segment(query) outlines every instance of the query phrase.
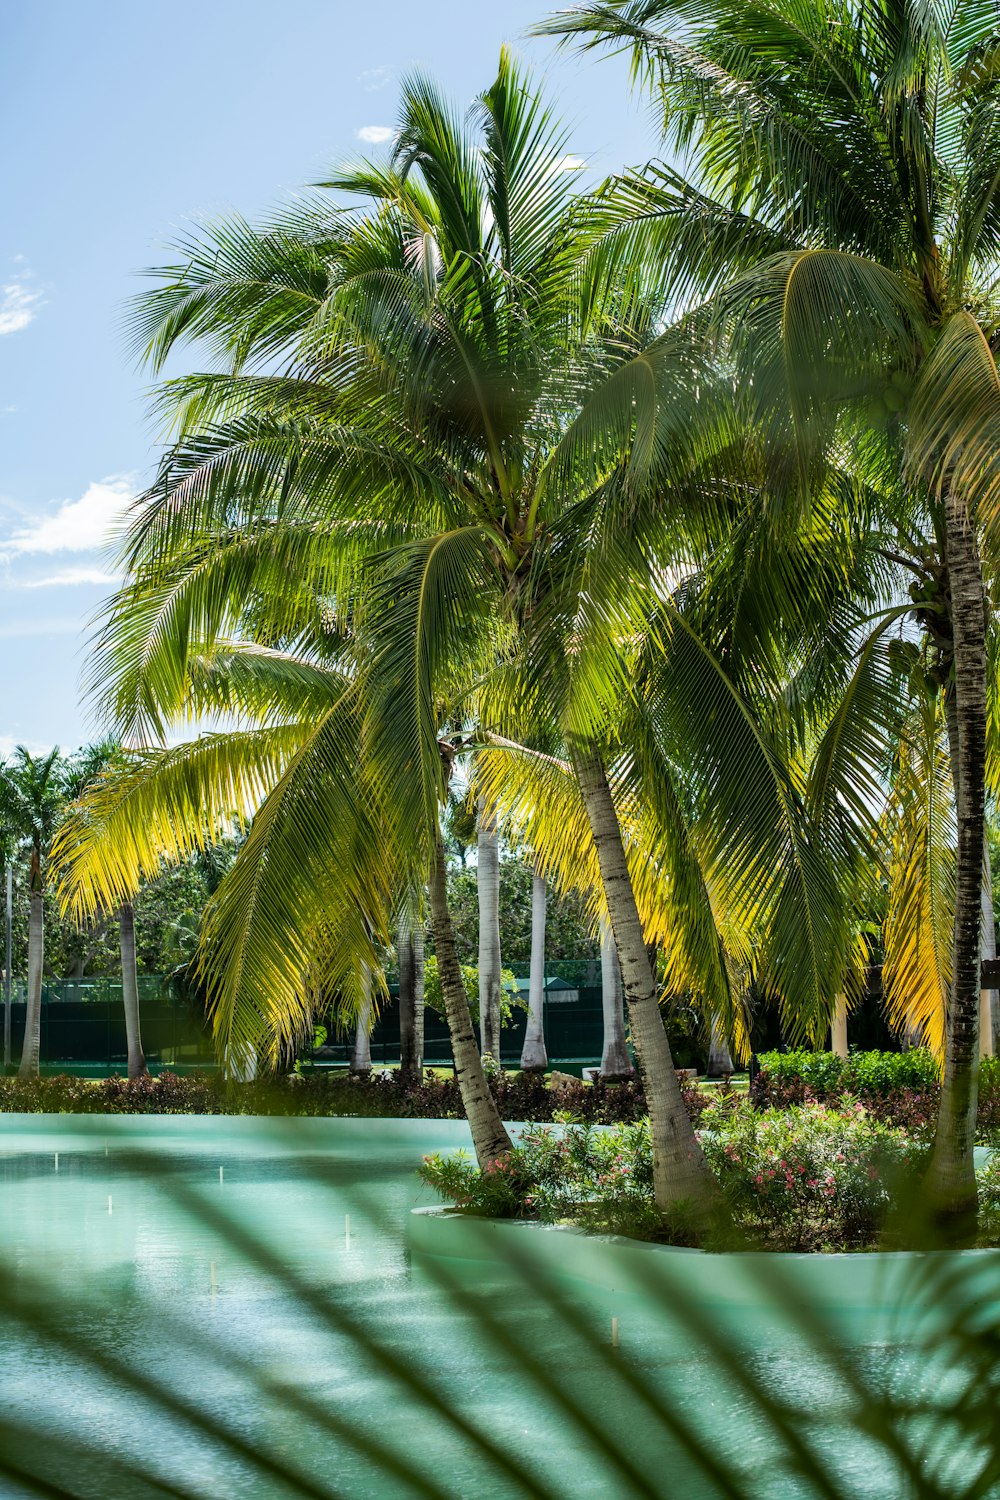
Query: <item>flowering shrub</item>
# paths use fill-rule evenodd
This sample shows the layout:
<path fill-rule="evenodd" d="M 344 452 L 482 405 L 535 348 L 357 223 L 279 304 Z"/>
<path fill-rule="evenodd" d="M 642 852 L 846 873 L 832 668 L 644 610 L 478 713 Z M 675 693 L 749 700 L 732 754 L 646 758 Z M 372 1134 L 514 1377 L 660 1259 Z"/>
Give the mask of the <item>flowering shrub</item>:
<path fill-rule="evenodd" d="M 900 1129 L 881 1122 L 858 1101 L 846 1101 L 837 1109 L 815 1102 L 760 1112 L 747 1102 L 723 1111 L 709 1110 L 704 1117 L 703 1147 L 721 1186 L 736 1223 L 758 1240 L 773 1248 L 800 1250 L 833 1246 L 843 1249 L 871 1247 L 894 1203 L 916 1178 L 928 1149 Z"/>
<path fill-rule="evenodd" d="M 702 1144 L 723 1191 L 738 1243 L 785 1250 L 872 1249 L 893 1206 L 916 1180 L 927 1150 L 901 1131 L 876 1120 L 858 1103 L 839 1111 L 816 1103 L 761 1114 L 746 1101 L 724 1101 L 705 1112 Z M 546 1125 L 529 1129 L 506 1159 L 502 1174 L 495 1165 L 481 1174 L 467 1155 L 441 1155 L 425 1159 L 420 1175 L 444 1198 L 474 1212 L 500 1217 L 532 1217 L 544 1222 L 573 1222 L 595 1230 L 652 1238 L 681 1238 L 684 1225 L 665 1226 L 653 1200 L 652 1157 L 647 1121 L 602 1130 L 573 1124 L 560 1131 Z M 1000 1223 L 1000 1176 L 997 1172 L 997 1218 Z"/>

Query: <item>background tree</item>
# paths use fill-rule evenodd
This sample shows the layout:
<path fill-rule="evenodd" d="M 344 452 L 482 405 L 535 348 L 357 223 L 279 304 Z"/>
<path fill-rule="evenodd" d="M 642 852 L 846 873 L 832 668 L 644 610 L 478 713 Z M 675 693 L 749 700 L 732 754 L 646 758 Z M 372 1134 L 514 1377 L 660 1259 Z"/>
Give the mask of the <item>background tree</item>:
<path fill-rule="evenodd" d="M 795 440 L 800 498 L 832 455 L 854 450 L 890 507 L 885 521 L 924 549 L 924 576 L 914 584 L 916 615 L 937 657 L 955 784 L 957 851 L 952 967 L 942 1100 L 927 1190 L 960 1239 L 975 1233 L 976 1195 L 972 1153 L 977 1097 L 987 712 L 987 590 L 982 557 L 993 575 L 1000 482 L 1000 386 L 993 354 L 1000 201 L 1000 107 L 992 72 L 996 22 L 992 7 L 957 0 L 932 14 L 910 0 L 892 0 L 849 16 L 825 2 L 803 10 L 783 0 L 722 0 L 698 11 L 671 0 L 615 0 L 558 16 L 542 28 L 594 44 L 631 47 L 637 76 L 655 87 L 668 144 L 684 154 L 686 174 L 667 164 L 608 186 L 591 269 L 598 282 L 627 259 L 636 273 L 656 262 L 665 294 L 724 346 L 738 390 L 752 390 L 759 417 L 777 435 Z"/>
<path fill-rule="evenodd" d="M 47 860 L 52 837 L 65 800 L 65 770 L 56 747 L 47 756 L 34 756 L 23 746 L 17 746 L 11 761 L 0 767 L 0 817 L 27 866 L 27 885 L 29 897 L 28 958 L 25 1029 L 19 1077 L 36 1077 L 39 1072 L 41 998 L 44 962 L 44 899 Z"/>

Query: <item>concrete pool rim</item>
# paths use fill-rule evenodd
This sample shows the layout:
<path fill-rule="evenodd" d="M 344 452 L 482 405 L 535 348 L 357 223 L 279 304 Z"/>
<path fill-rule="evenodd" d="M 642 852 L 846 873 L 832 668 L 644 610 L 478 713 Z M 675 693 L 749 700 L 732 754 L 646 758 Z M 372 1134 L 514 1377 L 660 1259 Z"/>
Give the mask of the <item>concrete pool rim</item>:
<path fill-rule="evenodd" d="M 737 1318 L 774 1308 L 777 1296 L 831 1318 L 858 1321 L 933 1316 L 944 1319 L 971 1304 L 1000 1307 L 1000 1248 L 953 1251 L 793 1252 L 710 1252 L 591 1233 L 571 1225 L 545 1225 L 536 1221 L 491 1219 L 446 1206 L 416 1207 L 409 1214 L 408 1243 L 413 1254 L 442 1266 L 508 1270 L 530 1280 L 550 1278 L 614 1296 L 663 1299 L 665 1304 L 682 1295 L 700 1310 Z M 921 1292 L 929 1286 L 937 1288 L 932 1307 L 925 1306 Z M 972 1274 L 956 1277 L 949 1274 L 958 1267 Z"/>

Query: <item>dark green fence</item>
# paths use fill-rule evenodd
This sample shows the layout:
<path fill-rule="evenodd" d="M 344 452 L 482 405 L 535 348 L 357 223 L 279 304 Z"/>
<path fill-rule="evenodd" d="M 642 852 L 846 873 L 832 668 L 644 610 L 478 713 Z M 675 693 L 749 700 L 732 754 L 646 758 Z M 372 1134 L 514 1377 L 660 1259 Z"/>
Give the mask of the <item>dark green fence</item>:
<path fill-rule="evenodd" d="M 45 1068 L 124 1068 L 127 1054 L 121 982 L 105 976 L 48 981 L 43 985 L 40 1058 Z M 599 1064 L 604 1040 L 599 960 L 552 962 L 547 971 L 544 1022 L 550 1065 L 576 1068 Z M 170 998 L 160 976 L 138 976 L 143 1045 L 150 1063 L 173 1067 L 207 1066 L 215 1062 L 210 1036 L 191 1008 Z M 399 1017 L 394 986 L 390 1001 L 382 1008 L 371 1038 L 372 1061 L 376 1066 L 398 1063 L 400 1046 Z M 428 1065 L 450 1066 L 452 1059 L 446 1022 L 431 1009 L 425 1011 L 425 1058 Z M 526 1011 L 515 1007 L 513 1020 L 502 1033 L 502 1062 L 514 1067 L 519 1061 L 525 1031 Z M 25 1020 L 24 984 L 13 985 L 12 1024 L 12 1060 L 20 1058 Z M 349 1063 L 354 1035 L 331 1033 L 319 1059 L 335 1065 Z M 525 1002 L 527 998 L 527 966 L 511 966 Z"/>
<path fill-rule="evenodd" d="M 602 994 L 599 959 L 552 962 L 547 968 L 544 1013 L 545 1039 L 551 1067 L 598 1066 L 603 1048 Z M 395 986 L 390 986 L 391 1001 L 381 1011 L 371 1037 L 371 1055 L 374 1066 L 398 1062 L 400 1047 L 399 1017 Z M 451 1064 L 452 1058 L 446 1023 L 437 1013 L 428 1008 L 425 1013 L 425 1062 L 430 1066 Z M 506 1066 L 518 1065 L 526 1027 L 526 1011 L 516 1007 L 511 1024 L 502 1031 L 501 1060 Z M 330 1034 L 320 1060 L 337 1064 L 349 1062 L 354 1034 Z M 525 1003 L 527 999 L 527 965 L 511 965 Z"/>
<path fill-rule="evenodd" d="M 110 1069 L 126 1066 L 127 1052 L 121 982 L 104 976 L 44 982 L 42 991 L 40 1061 L 47 1068 L 84 1065 Z M 214 1063 L 211 1041 L 198 1017 L 187 1005 L 171 1000 L 160 976 L 138 976 L 142 1040 L 149 1062 L 166 1066 L 204 1066 Z M 13 1061 L 20 1058 L 25 1022 L 24 983 L 12 985 L 11 1029 Z"/>

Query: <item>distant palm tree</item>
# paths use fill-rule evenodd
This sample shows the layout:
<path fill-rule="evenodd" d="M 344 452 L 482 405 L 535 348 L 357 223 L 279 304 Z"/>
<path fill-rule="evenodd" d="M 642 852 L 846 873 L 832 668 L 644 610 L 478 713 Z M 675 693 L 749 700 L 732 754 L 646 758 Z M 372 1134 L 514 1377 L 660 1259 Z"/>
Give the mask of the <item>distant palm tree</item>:
<path fill-rule="evenodd" d="M 149 1075 L 141 1039 L 141 1025 L 139 1009 L 134 905 L 130 899 L 121 903 L 118 911 L 122 993 L 127 1045 L 127 1073 L 130 1080 Z M 89 746 L 74 756 L 68 767 L 65 788 L 68 798 L 79 799 L 98 778 L 112 769 L 121 750 L 114 740 L 106 739 Z"/>
<path fill-rule="evenodd" d="M 44 905 L 47 859 L 52 838 L 65 801 L 65 769 L 56 747 L 46 756 L 34 756 L 23 746 L 17 746 L 12 761 L 0 766 L 0 817 L 11 839 L 27 859 L 29 900 L 28 966 L 25 1028 L 19 1077 L 37 1077 L 39 1073 L 42 978 L 44 969 Z"/>
<path fill-rule="evenodd" d="M 522 1071 L 543 1072 L 548 1064 L 544 1027 L 546 961 L 545 956 L 546 942 L 547 888 L 545 878 L 537 870 L 533 873 L 532 884 L 528 1008 L 525 1033 L 520 1062 Z"/>

